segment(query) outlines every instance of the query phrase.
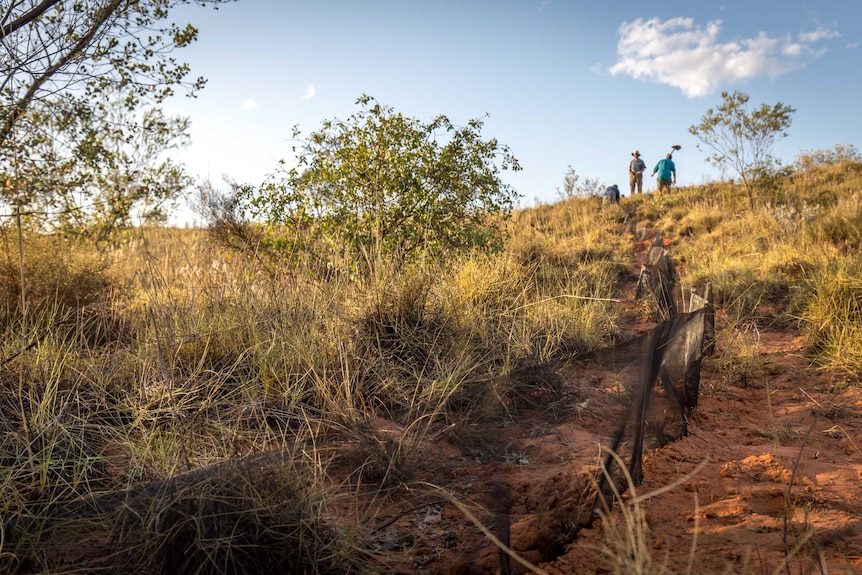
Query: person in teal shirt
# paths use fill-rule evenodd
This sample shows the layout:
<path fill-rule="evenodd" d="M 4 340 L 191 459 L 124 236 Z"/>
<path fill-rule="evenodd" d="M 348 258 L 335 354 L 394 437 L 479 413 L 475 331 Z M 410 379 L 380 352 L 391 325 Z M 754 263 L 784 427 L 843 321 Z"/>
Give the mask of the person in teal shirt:
<path fill-rule="evenodd" d="M 663 191 L 670 191 L 671 185 L 676 183 L 676 170 L 675 165 L 672 159 L 672 154 L 668 153 L 665 158 L 659 161 L 656 165 L 652 173 L 653 176 L 657 175 L 658 188 L 656 193 L 660 193 Z"/>

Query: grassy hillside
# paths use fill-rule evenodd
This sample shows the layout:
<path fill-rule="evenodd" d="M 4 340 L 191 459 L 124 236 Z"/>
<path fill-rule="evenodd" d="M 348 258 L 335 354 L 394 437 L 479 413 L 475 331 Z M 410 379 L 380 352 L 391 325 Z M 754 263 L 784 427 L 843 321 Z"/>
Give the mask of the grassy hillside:
<path fill-rule="evenodd" d="M 0 370 L 1 572 L 58 572 L 82 565 L 120 571 L 131 562 L 160 571 L 259 572 L 278 564 L 311 565 L 326 573 L 366 573 L 375 565 L 374 535 L 359 518 L 337 513 L 358 491 L 377 490 L 381 498 L 413 475 L 421 440 L 468 423 L 476 425 L 506 397 L 528 397 L 537 387 L 555 389 L 565 362 L 624 338 L 613 305 L 633 251 L 631 234 L 639 225 L 659 229 L 672 243 L 684 283 L 713 282 L 719 331 L 733 343 L 721 361 L 735 377 L 757 378 L 763 368 L 747 343 L 763 325 L 778 325 L 807 335 L 809 359 L 835 376 L 836 385 L 858 385 L 862 365 L 862 164 L 844 164 L 816 167 L 775 182 L 752 210 L 745 192 L 728 182 L 678 189 L 667 195 L 626 198 L 617 206 L 588 197 L 520 211 L 507 223 L 510 238 L 504 251 L 385 267 L 370 278 L 262 266 L 259 253 L 226 249 L 203 230 L 137 229 L 117 248 L 101 251 L 54 237 L 19 237 L 13 228 L 3 229 L 0 265 L 0 317 L 3 333 Z M 344 483 L 333 484 L 329 446 L 334 441 L 354 441 L 363 454 Z M 378 417 L 397 423 L 397 432 L 384 435 L 370 425 Z M 87 545 L 67 546 L 68 533 L 88 532 Z M 280 452 L 278 472 L 260 461 Z M 174 564 L 180 548 L 184 563 Z"/>

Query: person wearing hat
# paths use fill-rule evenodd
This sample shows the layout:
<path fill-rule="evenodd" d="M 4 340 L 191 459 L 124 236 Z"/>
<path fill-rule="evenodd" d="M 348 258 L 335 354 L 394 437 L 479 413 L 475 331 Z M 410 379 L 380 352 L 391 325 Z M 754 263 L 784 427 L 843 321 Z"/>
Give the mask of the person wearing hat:
<path fill-rule="evenodd" d="M 646 168 L 646 166 L 643 160 L 641 160 L 639 151 L 636 150 L 631 153 L 634 158 L 630 163 L 629 171 L 630 181 L 630 195 L 634 195 L 637 187 L 637 193 L 642 193 L 643 183 L 643 174 Z"/>

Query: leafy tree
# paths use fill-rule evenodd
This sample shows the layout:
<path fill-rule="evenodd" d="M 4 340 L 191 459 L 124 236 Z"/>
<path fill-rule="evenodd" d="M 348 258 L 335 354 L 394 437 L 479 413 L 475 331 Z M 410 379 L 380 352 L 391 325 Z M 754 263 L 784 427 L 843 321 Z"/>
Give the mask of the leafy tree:
<path fill-rule="evenodd" d="M 802 152 L 797 158 L 795 167 L 797 172 L 805 172 L 819 167 L 831 165 L 836 165 L 844 163 L 858 163 L 862 162 L 862 155 L 856 147 L 851 144 L 837 144 L 831 149 L 807 150 Z"/>
<path fill-rule="evenodd" d="M 191 24 L 184 27 L 165 23 L 173 8 L 181 4 L 217 5 L 230 0 L 7 0 L 0 12 L 0 148 L 4 145 L 33 102 L 70 91 L 90 99 L 121 87 L 129 93 L 129 106 L 133 108 L 141 97 L 160 101 L 173 93 L 173 88 L 182 84 L 192 93 L 203 85 L 204 79 L 186 81 L 190 66 L 176 61 L 172 54 L 174 50 L 188 45 L 196 39 L 198 31 Z"/>
<path fill-rule="evenodd" d="M 697 146 L 702 152 L 704 147 L 712 151 L 707 160 L 724 172 L 731 170 L 740 176 L 752 204 L 754 200 L 754 188 L 758 181 L 770 175 L 780 163 L 771 153 L 777 140 L 786 136 L 795 109 L 780 102 L 772 106 L 765 104 L 756 109 L 750 111 L 748 107 L 749 95 L 736 91 L 731 94 L 722 92 L 723 103 L 714 109 L 710 108 L 702 117 L 700 124 L 690 126 L 689 132 L 701 141 Z"/>
<path fill-rule="evenodd" d="M 580 197 L 597 196 L 601 194 L 603 186 L 597 178 L 587 178 L 581 181 L 581 177 L 570 164 L 564 176 L 564 182 L 563 189 L 558 188 L 556 189 L 558 197 L 562 200 L 567 200 L 576 197 Z"/>
<path fill-rule="evenodd" d="M 502 231 L 494 219 L 509 215 L 518 194 L 500 179 L 501 170 L 520 170 L 520 165 L 507 146 L 481 136 L 484 121 L 472 118 L 464 127 L 457 127 L 441 114 L 427 124 L 405 116 L 365 95 L 356 100 L 361 109 L 346 120 L 328 120 L 300 146 L 297 167 L 272 176 L 256 191 L 251 202 L 254 215 L 286 232 L 283 240 L 294 250 L 329 244 L 333 251 L 346 247 L 352 255 L 409 257 L 422 250 L 443 251 L 478 246 L 501 247 Z"/>
<path fill-rule="evenodd" d="M 132 223 L 133 219 L 149 223 L 166 221 L 167 210 L 191 182 L 183 167 L 164 157 L 165 152 L 188 144 L 188 119 L 166 117 L 158 107 L 136 112 L 128 111 L 124 98 L 118 96 L 107 101 L 87 102 L 72 98 L 59 98 L 53 101 L 36 102 L 28 112 L 28 122 L 40 129 L 27 134 L 20 142 L 28 154 L 17 158 L 14 167 L 19 189 L 14 201 L 21 210 L 36 217 L 42 227 L 85 236 L 96 241 L 108 240 L 115 231 Z"/>
<path fill-rule="evenodd" d="M 55 215 L 37 224 L 77 229 L 97 238 L 126 223 L 132 213 L 156 220 L 164 215 L 162 208 L 183 184 L 184 175 L 178 167 L 155 160 L 159 149 L 165 150 L 180 141 L 186 128 L 154 111 L 135 114 L 148 103 L 158 103 L 181 87 L 191 96 L 205 84 L 202 78 L 189 80 L 189 66 L 174 59 L 175 50 L 193 43 L 199 33 L 192 25 L 179 26 L 169 20 L 171 12 L 181 4 L 218 5 L 232 0 L 8 0 L 0 11 L 0 181 L 0 197 L 15 207 L 20 221 L 35 220 L 49 212 Z M 137 121 L 114 126 L 121 106 Z M 117 92 L 124 94 L 120 103 L 110 100 Z M 112 102 L 110 109 L 101 103 Z"/>

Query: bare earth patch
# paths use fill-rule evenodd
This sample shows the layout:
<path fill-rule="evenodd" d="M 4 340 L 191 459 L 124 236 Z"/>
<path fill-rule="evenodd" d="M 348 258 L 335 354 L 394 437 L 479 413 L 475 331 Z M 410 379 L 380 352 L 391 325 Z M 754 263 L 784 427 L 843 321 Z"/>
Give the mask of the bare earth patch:
<path fill-rule="evenodd" d="M 862 393 L 858 382 L 837 381 L 813 368 L 804 355 L 805 338 L 795 332 L 760 326 L 720 331 L 715 353 L 703 361 L 698 409 L 687 436 L 671 442 L 658 431 L 674 414 L 660 392 L 651 405 L 644 462 L 644 483 L 636 488 L 641 512 L 632 519 L 632 493 L 625 494 L 602 518 L 594 519 L 595 486 L 603 451 L 630 410 L 642 355 L 637 339 L 655 325 L 641 318 L 641 305 L 634 301 L 634 272 L 620 295 L 623 339 L 635 342 L 574 359 L 554 370 L 526 370 L 517 376 L 524 380 L 509 397 L 484 398 L 488 408 L 471 410 L 442 427 L 421 434 L 386 419 L 368 420 L 357 433 L 318 445 L 334 489 L 347 496 L 334 499 L 331 508 L 342 524 L 357 524 L 374 542 L 373 555 L 383 561 L 381 572 L 403 575 L 525 573 L 565 574 L 646 573 L 710 574 L 854 574 L 862 571 Z M 259 477 L 280 477 L 280 455 L 263 456 L 226 464 L 234 473 L 198 471 L 193 476 L 224 478 L 216 487 L 232 493 L 239 484 L 259 492 Z M 80 552 L 98 566 L 108 533 L 94 533 L 92 537 L 71 536 Z M 613 558 L 642 559 L 648 556 L 645 568 L 614 569 Z M 733 352 L 743 336 L 748 338 L 745 357 Z M 75 559 L 67 545 L 58 547 L 68 563 Z M 496 542 L 509 546 L 513 556 L 503 554 Z M 628 459 L 628 442 L 622 443 L 621 455 Z"/>
<path fill-rule="evenodd" d="M 862 395 L 857 382 L 839 382 L 817 371 L 804 356 L 805 338 L 797 333 L 758 327 L 752 346 L 757 353 L 755 366 L 733 366 L 727 359 L 728 336 L 720 335 L 714 356 L 704 360 L 697 416 L 688 436 L 661 446 L 656 442 L 644 454 L 644 483 L 636 488 L 639 495 L 654 492 L 677 482 L 675 486 L 640 503 L 649 529 L 647 544 L 653 555 L 652 573 L 862 573 Z M 415 464 L 416 476 L 372 505 L 375 529 L 391 573 L 407 574 L 499 573 L 502 555 L 487 533 L 505 539 L 507 525 L 510 548 L 539 572 L 557 574 L 614 572 L 606 554 L 609 524 L 625 529 L 618 503 L 606 521 L 589 522 L 600 454 L 629 408 L 638 364 L 636 348 L 573 361 L 560 369 L 563 385 L 552 393 L 507 401 L 499 417 L 477 424 L 461 421 L 423 446 Z M 628 330 L 635 335 L 652 327 L 632 314 Z M 509 558 L 511 573 L 531 572 L 527 566 Z M 662 418 L 662 397 L 657 398 L 650 418 Z M 439 485 L 449 496 L 427 486 Z"/>

